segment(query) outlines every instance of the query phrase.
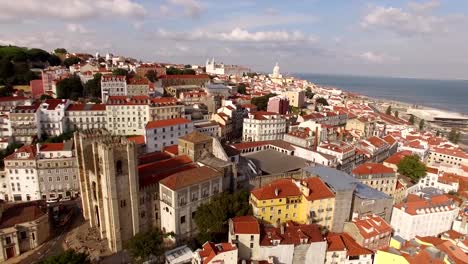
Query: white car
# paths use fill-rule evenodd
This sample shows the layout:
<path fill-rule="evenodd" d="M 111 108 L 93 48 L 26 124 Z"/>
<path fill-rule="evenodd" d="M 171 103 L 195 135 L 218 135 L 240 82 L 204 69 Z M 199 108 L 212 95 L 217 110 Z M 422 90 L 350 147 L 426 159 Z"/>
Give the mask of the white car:
<path fill-rule="evenodd" d="M 71 200 L 71 197 L 69 196 L 67 196 L 62 198 L 61 197 L 60 202 L 69 201 Z"/>
<path fill-rule="evenodd" d="M 46 203 L 49 204 L 56 203 L 60 200 L 57 198 L 50 198 L 48 199 L 47 199 Z"/>

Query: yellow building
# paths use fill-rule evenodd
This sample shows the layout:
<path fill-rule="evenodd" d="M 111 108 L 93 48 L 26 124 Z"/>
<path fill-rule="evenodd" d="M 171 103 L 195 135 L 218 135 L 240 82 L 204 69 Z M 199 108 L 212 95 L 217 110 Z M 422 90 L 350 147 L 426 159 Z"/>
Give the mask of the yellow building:
<path fill-rule="evenodd" d="M 251 192 L 250 202 L 253 206 L 254 216 L 261 220 L 267 224 L 277 224 L 284 223 L 291 220 L 302 224 L 311 223 L 316 223 L 330 229 L 333 222 L 333 218 L 335 198 L 333 193 L 323 182 L 319 177 L 313 177 L 304 180 L 282 179 L 273 182 L 263 187 L 255 189 Z"/>

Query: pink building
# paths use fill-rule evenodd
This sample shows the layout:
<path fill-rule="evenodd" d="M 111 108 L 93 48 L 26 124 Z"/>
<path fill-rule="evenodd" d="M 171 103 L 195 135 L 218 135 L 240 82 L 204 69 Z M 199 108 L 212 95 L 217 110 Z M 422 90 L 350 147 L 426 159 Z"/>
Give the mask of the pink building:
<path fill-rule="evenodd" d="M 31 91 L 34 99 L 39 98 L 41 98 L 39 97 L 45 93 L 45 92 L 42 79 L 38 79 L 36 80 L 31 80 L 30 83 Z"/>
<path fill-rule="evenodd" d="M 289 110 L 289 101 L 287 97 L 280 96 L 277 96 L 269 98 L 267 109 L 268 112 L 272 112 L 280 114 L 286 114 Z"/>

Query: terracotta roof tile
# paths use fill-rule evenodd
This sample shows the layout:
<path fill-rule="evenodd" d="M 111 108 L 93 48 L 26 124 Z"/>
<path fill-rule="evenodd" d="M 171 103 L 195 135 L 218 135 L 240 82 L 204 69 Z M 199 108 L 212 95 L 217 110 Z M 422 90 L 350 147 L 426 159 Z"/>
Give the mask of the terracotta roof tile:
<path fill-rule="evenodd" d="M 178 190 L 196 184 L 210 180 L 223 177 L 223 173 L 206 166 L 202 167 L 194 168 L 189 170 L 185 170 L 180 172 L 175 173 L 160 181 L 160 183 L 164 185 L 172 190 Z"/>
<path fill-rule="evenodd" d="M 252 216 L 239 216 L 231 219 L 233 224 L 233 229 L 234 233 L 239 234 L 260 234 L 260 227 L 258 222 L 256 218 Z"/>
<path fill-rule="evenodd" d="M 174 119 L 161 120 L 151 121 L 147 123 L 146 128 L 147 129 L 152 129 L 165 127 L 181 125 L 191 123 L 192 121 L 188 119 L 184 118 L 172 118 Z"/>
<path fill-rule="evenodd" d="M 384 174 L 395 173 L 393 169 L 382 164 L 378 163 L 364 163 L 353 169 L 352 173 L 355 175 L 365 175 L 380 174 Z"/>

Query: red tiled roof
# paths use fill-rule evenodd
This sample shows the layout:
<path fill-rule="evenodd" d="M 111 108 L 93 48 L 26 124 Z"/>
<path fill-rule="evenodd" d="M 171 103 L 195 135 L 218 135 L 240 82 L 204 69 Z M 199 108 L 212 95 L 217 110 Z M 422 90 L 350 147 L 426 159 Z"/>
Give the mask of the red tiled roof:
<path fill-rule="evenodd" d="M 410 194 L 407 198 L 406 202 L 395 205 L 394 207 L 403 210 L 407 213 L 411 215 L 417 215 L 417 212 L 425 212 L 427 208 L 430 211 L 431 208 L 438 208 L 442 211 L 446 211 L 448 206 L 448 210 L 453 210 L 455 207 L 454 201 L 445 195 L 434 196 L 428 199 L 425 199 L 418 196 Z"/>
<path fill-rule="evenodd" d="M 303 181 L 309 189 L 310 191 L 309 195 L 305 198 L 310 201 L 325 199 L 335 197 L 334 193 L 330 190 L 324 182 L 318 177 L 311 177 L 304 180 Z"/>
<path fill-rule="evenodd" d="M 66 103 L 67 99 L 47 99 L 43 102 L 48 105 L 47 110 L 54 110 L 56 109 L 58 105 Z"/>
<path fill-rule="evenodd" d="M 464 159 L 468 159 L 468 154 L 462 150 L 460 149 L 452 149 L 436 147 L 432 152 L 434 152 L 446 155 L 458 157 Z"/>
<path fill-rule="evenodd" d="M 172 190 L 176 190 L 191 186 L 192 185 L 213 179 L 220 178 L 224 175 L 222 173 L 207 166 L 202 166 L 204 167 L 199 167 L 175 173 L 161 180 L 160 183 L 164 185 Z"/>
<path fill-rule="evenodd" d="M 36 220 L 46 214 L 47 210 L 46 206 L 42 203 L 38 201 L 31 202 L 11 204 L 6 204 L 4 210 L 0 219 L 0 229 L 2 229 L 15 226 L 16 225 Z"/>
<path fill-rule="evenodd" d="M 174 155 L 178 155 L 178 145 L 172 145 L 170 146 L 165 146 L 163 149 L 164 152 Z"/>
<path fill-rule="evenodd" d="M 260 229 L 259 224 L 256 218 L 252 216 L 239 216 L 231 219 L 233 224 L 233 232 L 236 234 L 260 234 Z"/>
<path fill-rule="evenodd" d="M 274 240 L 279 241 L 279 244 L 284 245 L 295 245 L 308 244 L 324 240 L 320 230 L 319 226 L 315 224 L 298 224 L 288 220 L 284 227 L 284 233 L 281 232 L 281 228 L 273 227 L 268 227 L 264 226 L 261 232 L 261 236 L 260 243 L 261 246 L 270 246 L 274 245 Z M 303 242 L 305 239 L 305 243 Z"/>
<path fill-rule="evenodd" d="M 393 169 L 383 165 L 384 164 L 376 163 L 364 163 L 353 169 L 352 173 L 355 175 L 366 175 L 379 174 L 383 174 L 394 173 Z"/>
<path fill-rule="evenodd" d="M 301 196 L 302 193 L 294 182 L 290 179 L 279 179 L 263 187 L 252 190 L 251 193 L 253 195 L 259 200 L 265 200 L 274 199 L 285 198 L 293 196 Z"/>
<path fill-rule="evenodd" d="M 147 129 L 152 129 L 165 127 L 181 125 L 191 123 L 192 121 L 185 118 L 176 118 L 172 119 L 162 120 L 151 121 L 147 123 L 146 128 Z"/>
<path fill-rule="evenodd" d="M 45 144 L 40 144 L 40 152 L 55 151 L 63 151 L 64 149 L 64 143 L 43 143 Z"/>
<path fill-rule="evenodd" d="M 170 159 L 172 157 L 166 153 L 162 152 L 150 152 L 152 153 L 148 153 L 141 155 L 138 156 L 138 164 L 141 165 L 142 165 L 159 161 L 164 160 Z"/>
<path fill-rule="evenodd" d="M 188 156 L 185 155 L 167 159 L 159 160 L 155 162 L 143 164 L 138 166 L 139 181 L 140 189 L 150 185 L 158 183 L 161 180 L 175 173 L 180 172 L 185 170 L 189 170 L 197 167 L 197 165 L 193 164 L 191 159 Z M 162 155 L 166 155 L 170 157 L 168 154 L 163 153 Z"/>
<path fill-rule="evenodd" d="M 387 158 L 384 162 L 384 163 L 388 163 L 397 165 L 404 157 L 412 155 L 412 152 L 408 150 L 404 150 L 399 152 L 398 152 Z"/>
<path fill-rule="evenodd" d="M 378 137 L 373 136 L 371 137 L 370 137 L 366 140 L 369 142 L 373 145 L 379 148 L 383 147 L 387 145 L 388 145 L 387 142 L 382 139 Z"/>
<path fill-rule="evenodd" d="M 68 108 L 67 107 L 67 111 L 105 111 L 105 104 L 70 104 Z"/>
<path fill-rule="evenodd" d="M 237 249 L 235 245 L 234 244 L 226 243 L 215 244 L 212 242 L 207 241 L 204 245 L 203 245 L 201 250 L 197 252 L 202 260 L 202 264 L 207 264 L 216 256 L 221 253 L 230 251 L 235 250 Z"/>
<path fill-rule="evenodd" d="M 468 263 L 468 254 L 467 254 L 461 249 L 457 246 L 453 244 L 454 243 L 450 241 L 446 241 L 436 246 L 438 249 L 444 252 L 457 264 L 464 264 Z"/>
<path fill-rule="evenodd" d="M 392 227 L 383 219 L 380 216 L 374 215 L 370 216 L 366 216 L 362 218 L 358 219 L 355 219 L 352 221 L 358 229 L 361 235 L 366 239 L 370 239 L 371 237 L 375 237 L 380 235 L 389 234 L 392 232 Z"/>
<path fill-rule="evenodd" d="M 133 142 L 138 145 L 142 145 L 145 144 L 145 137 L 143 135 L 139 135 L 137 136 L 133 136 L 126 138 L 130 141 Z"/>
<path fill-rule="evenodd" d="M 158 78 L 162 79 L 209 79 L 209 75 L 205 74 L 200 74 L 198 75 L 163 75 Z"/>
<path fill-rule="evenodd" d="M 36 147 L 31 145 L 24 145 L 15 151 L 15 152 L 8 156 L 4 158 L 6 160 L 17 159 L 16 155 L 20 153 L 25 153 L 27 154 L 26 159 L 30 159 L 31 160 L 35 159 L 36 155 Z M 23 159 L 22 157 L 19 159 Z"/>
<path fill-rule="evenodd" d="M 342 240 L 345 245 L 347 249 L 347 256 L 352 256 L 369 255 L 373 254 L 373 251 L 364 247 L 360 246 L 350 235 L 346 233 L 342 233 L 341 236 Z"/>
<path fill-rule="evenodd" d="M 388 135 L 384 137 L 383 140 L 384 140 L 390 145 L 392 145 L 397 142 L 395 138 L 391 135 Z"/>
<path fill-rule="evenodd" d="M 342 239 L 340 234 L 338 234 L 330 232 L 331 233 L 328 233 L 326 238 L 327 240 L 328 248 L 327 246 L 327 251 L 331 252 L 336 251 L 345 251 L 346 249 L 345 245 Z"/>

